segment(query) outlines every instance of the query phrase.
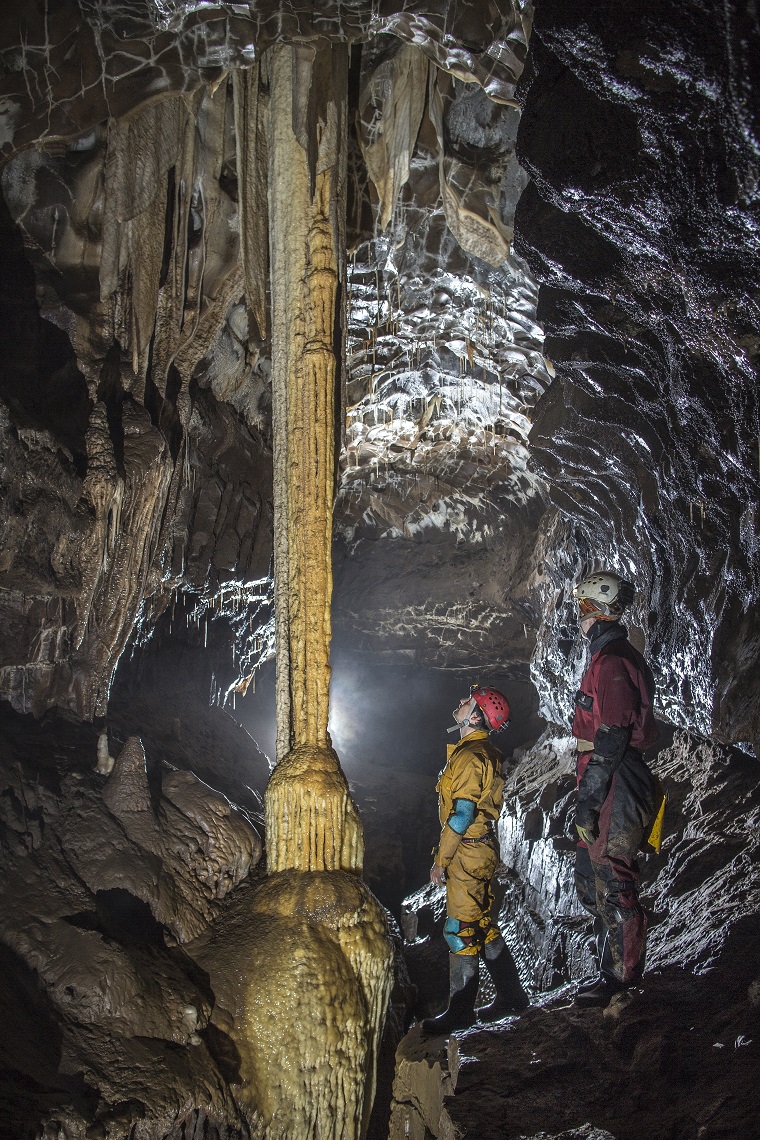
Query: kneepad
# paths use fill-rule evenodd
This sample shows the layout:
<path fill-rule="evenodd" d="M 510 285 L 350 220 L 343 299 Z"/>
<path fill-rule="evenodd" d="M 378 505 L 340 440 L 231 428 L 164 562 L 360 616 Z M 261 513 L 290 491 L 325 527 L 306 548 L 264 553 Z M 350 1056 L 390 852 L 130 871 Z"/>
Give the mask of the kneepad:
<path fill-rule="evenodd" d="M 481 939 L 480 933 L 475 925 L 471 923 L 465 923 L 447 916 L 444 926 L 444 938 L 451 953 L 462 955 L 473 955 L 478 953 Z"/>

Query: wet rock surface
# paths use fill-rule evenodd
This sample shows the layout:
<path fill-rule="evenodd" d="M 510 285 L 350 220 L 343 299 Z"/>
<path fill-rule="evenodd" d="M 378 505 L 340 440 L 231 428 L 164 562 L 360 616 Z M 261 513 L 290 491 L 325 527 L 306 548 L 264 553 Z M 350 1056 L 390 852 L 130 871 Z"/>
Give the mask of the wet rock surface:
<path fill-rule="evenodd" d="M 760 35 L 756 14 L 741 5 L 606 4 L 585 6 L 546 1 L 537 12 L 517 143 L 518 158 L 532 179 L 516 208 L 516 247 L 542 283 L 538 314 L 559 379 L 538 407 L 531 436 L 532 465 L 548 482 L 550 499 L 573 527 L 549 576 L 545 599 L 555 614 L 568 600 L 562 583 L 591 562 L 610 562 L 634 577 L 642 593 L 634 621 L 645 632 L 660 686 L 660 704 L 671 720 L 730 741 L 756 741 L 758 716 L 751 676 L 757 663 L 758 551 L 756 510 L 758 481 L 757 284 L 760 243 L 757 221 L 757 64 Z M 573 689 L 573 655 L 562 620 L 551 619 L 541 633 L 533 670 L 546 714 L 559 723 Z"/>
<path fill-rule="evenodd" d="M 186 951 L 219 921 L 246 924 L 256 844 L 245 818 L 257 819 L 268 765 L 230 718 L 273 649 L 271 407 L 265 152 L 256 129 L 269 97 L 264 49 L 294 39 L 350 42 L 346 281 L 341 301 L 348 368 L 342 380 L 335 537 L 336 627 L 359 654 L 438 668 L 465 680 L 534 678 L 551 732 L 516 768 L 500 830 L 499 917 L 529 989 L 557 997 L 514 1023 L 464 1036 L 461 1059 L 413 1041 L 394 1126 L 429 1134 L 606 1140 L 645 1134 L 686 1138 L 755 1135 L 757 856 L 758 629 L 757 406 L 757 13 L 738 4 L 541 3 L 525 68 L 531 5 L 450 3 L 239 6 L 178 0 L 101 5 L 67 0 L 52 7 L 18 2 L 0 14 L 0 148 L 4 157 L 0 281 L 4 333 L 0 414 L 0 695 L 18 711 L 54 717 L 38 723 L 3 711 L 1 838 L 6 869 L 2 941 L 9 1070 L 1 1088 L 9 1135 L 208 1138 L 246 1131 L 233 1092 L 241 1061 L 210 982 Z M 568 589 L 580 571 L 606 561 L 638 581 L 630 629 L 657 669 L 660 715 L 687 729 L 655 762 L 672 798 L 664 853 L 643 868 L 652 925 L 646 986 L 604 1014 L 567 1009 L 568 984 L 591 970 L 588 923 L 572 892 L 572 765 L 563 731 L 582 660 Z M 426 861 L 425 814 L 433 778 L 378 768 L 355 779 L 367 818 L 369 881 L 383 884 L 394 904 Z M 440 895 L 425 887 L 405 918 L 409 966 L 421 1014 L 440 1008 L 446 985 Z M 408 985 L 400 973 L 393 1031 L 383 1046 L 387 1058 L 402 1030 Z M 426 1113 L 415 1112 L 414 1065 L 425 1064 Z M 434 1088 L 458 1080 L 456 1096 L 438 1111 Z M 98 724 L 93 729 L 53 716 L 55 708 Z"/>

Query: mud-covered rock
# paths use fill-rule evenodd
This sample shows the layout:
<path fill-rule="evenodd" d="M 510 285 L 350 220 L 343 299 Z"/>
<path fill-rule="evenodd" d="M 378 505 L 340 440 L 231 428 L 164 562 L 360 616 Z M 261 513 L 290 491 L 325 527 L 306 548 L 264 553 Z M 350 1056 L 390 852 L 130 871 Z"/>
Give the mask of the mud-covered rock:
<path fill-rule="evenodd" d="M 52 718 L 34 726 L 7 710 L 2 717 L 3 747 L 0 762 L 0 845 L 3 851 L 0 1006 L 4 1025 L 0 1087 L 4 1136 L 59 1134 L 120 1138 L 135 1128 L 143 1137 L 168 1136 L 185 1121 L 206 1118 L 208 1131 L 245 1128 L 226 1080 L 203 1042 L 216 998 L 209 979 L 180 945 L 217 921 L 226 896 L 256 868 L 262 844 L 250 821 L 221 795 L 189 773 L 165 767 L 162 780 L 149 782 L 144 749 L 134 736 L 121 750 L 109 778 L 96 773 L 97 731 Z M 160 757 L 153 774 L 161 776 Z"/>

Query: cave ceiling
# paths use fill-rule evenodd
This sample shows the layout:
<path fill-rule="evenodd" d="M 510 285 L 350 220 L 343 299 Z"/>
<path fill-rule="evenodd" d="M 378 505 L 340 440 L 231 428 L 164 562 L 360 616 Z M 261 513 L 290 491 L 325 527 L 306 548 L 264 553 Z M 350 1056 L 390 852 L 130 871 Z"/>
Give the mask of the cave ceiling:
<path fill-rule="evenodd" d="M 756 667 L 760 637 L 751 600 L 757 596 L 757 130 L 750 97 L 752 17 L 738 15 L 702 50 L 718 11 L 659 19 L 646 3 L 617 28 L 613 8 L 603 4 L 592 33 L 544 0 L 532 39 L 533 6 L 519 3 L 306 4 L 100 3 L 68 0 L 51 8 L 17 2 L 0 16 L 0 116 L 8 341 L 4 403 L 3 618 L 10 632 L 0 663 L 1 692 L 20 710 L 64 706 L 87 718 L 104 713 L 116 663 L 158 625 L 212 651 L 212 697 L 233 701 L 273 651 L 271 560 L 271 416 L 265 110 L 268 98 L 267 47 L 296 42 L 305 70 L 318 41 L 350 45 L 343 343 L 346 352 L 335 524 L 335 630 L 363 652 L 394 654 L 443 669 L 532 671 L 545 716 L 563 723 L 579 662 L 567 583 L 584 568 L 609 562 L 641 586 L 633 621 L 657 668 L 664 716 L 746 743 L 757 738 L 757 702 L 746 682 Z M 298 114 L 319 114 L 318 91 L 304 83 Z"/>
<path fill-rule="evenodd" d="M 4 599 L 19 648 L 2 663 L 3 688 L 16 707 L 38 711 L 58 703 L 86 716 L 103 715 L 114 670 L 127 644 L 143 641 L 160 615 L 171 630 L 179 597 L 178 624 L 204 645 L 220 614 L 233 626 L 224 661 L 215 663 L 211 695 L 227 701 L 271 653 L 271 414 L 265 113 L 268 100 L 266 47 L 282 39 L 299 41 L 302 62 L 320 39 L 352 43 L 349 104 L 354 122 L 347 155 L 346 237 L 349 261 L 342 289 L 347 366 L 341 387 L 344 420 L 336 517 L 337 624 L 369 651 L 399 651 L 439 668 L 527 662 L 537 621 L 528 599 L 534 530 L 543 512 L 541 481 L 527 467 L 530 413 L 550 382 L 535 316 L 536 286 L 524 263 L 511 253 L 513 211 L 526 180 L 514 154 L 519 112 L 513 92 L 524 62 L 532 9 L 493 6 L 487 18 L 468 4 L 373 13 L 363 4 L 313 16 L 313 6 L 228 6 L 83 4 L 42 16 L 32 4 L 5 27 L 3 84 L 6 226 L 26 289 L 11 308 L 35 354 L 14 353 L 8 405 L 9 500 Z M 318 103 L 301 62 L 301 114 Z M 23 487 L 28 453 L 40 472 L 32 498 Z"/>

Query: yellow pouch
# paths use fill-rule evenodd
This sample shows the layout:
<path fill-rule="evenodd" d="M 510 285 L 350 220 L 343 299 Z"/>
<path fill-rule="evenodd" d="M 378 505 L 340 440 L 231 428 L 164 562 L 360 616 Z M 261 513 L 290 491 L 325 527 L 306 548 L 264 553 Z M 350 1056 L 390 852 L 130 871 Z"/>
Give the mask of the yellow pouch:
<path fill-rule="evenodd" d="M 645 846 L 656 853 L 660 852 L 662 841 L 662 834 L 665 810 L 667 802 L 667 795 L 662 786 L 659 780 L 655 777 L 660 798 L 660 804 L 649 833 L 645 841 Z"/>

